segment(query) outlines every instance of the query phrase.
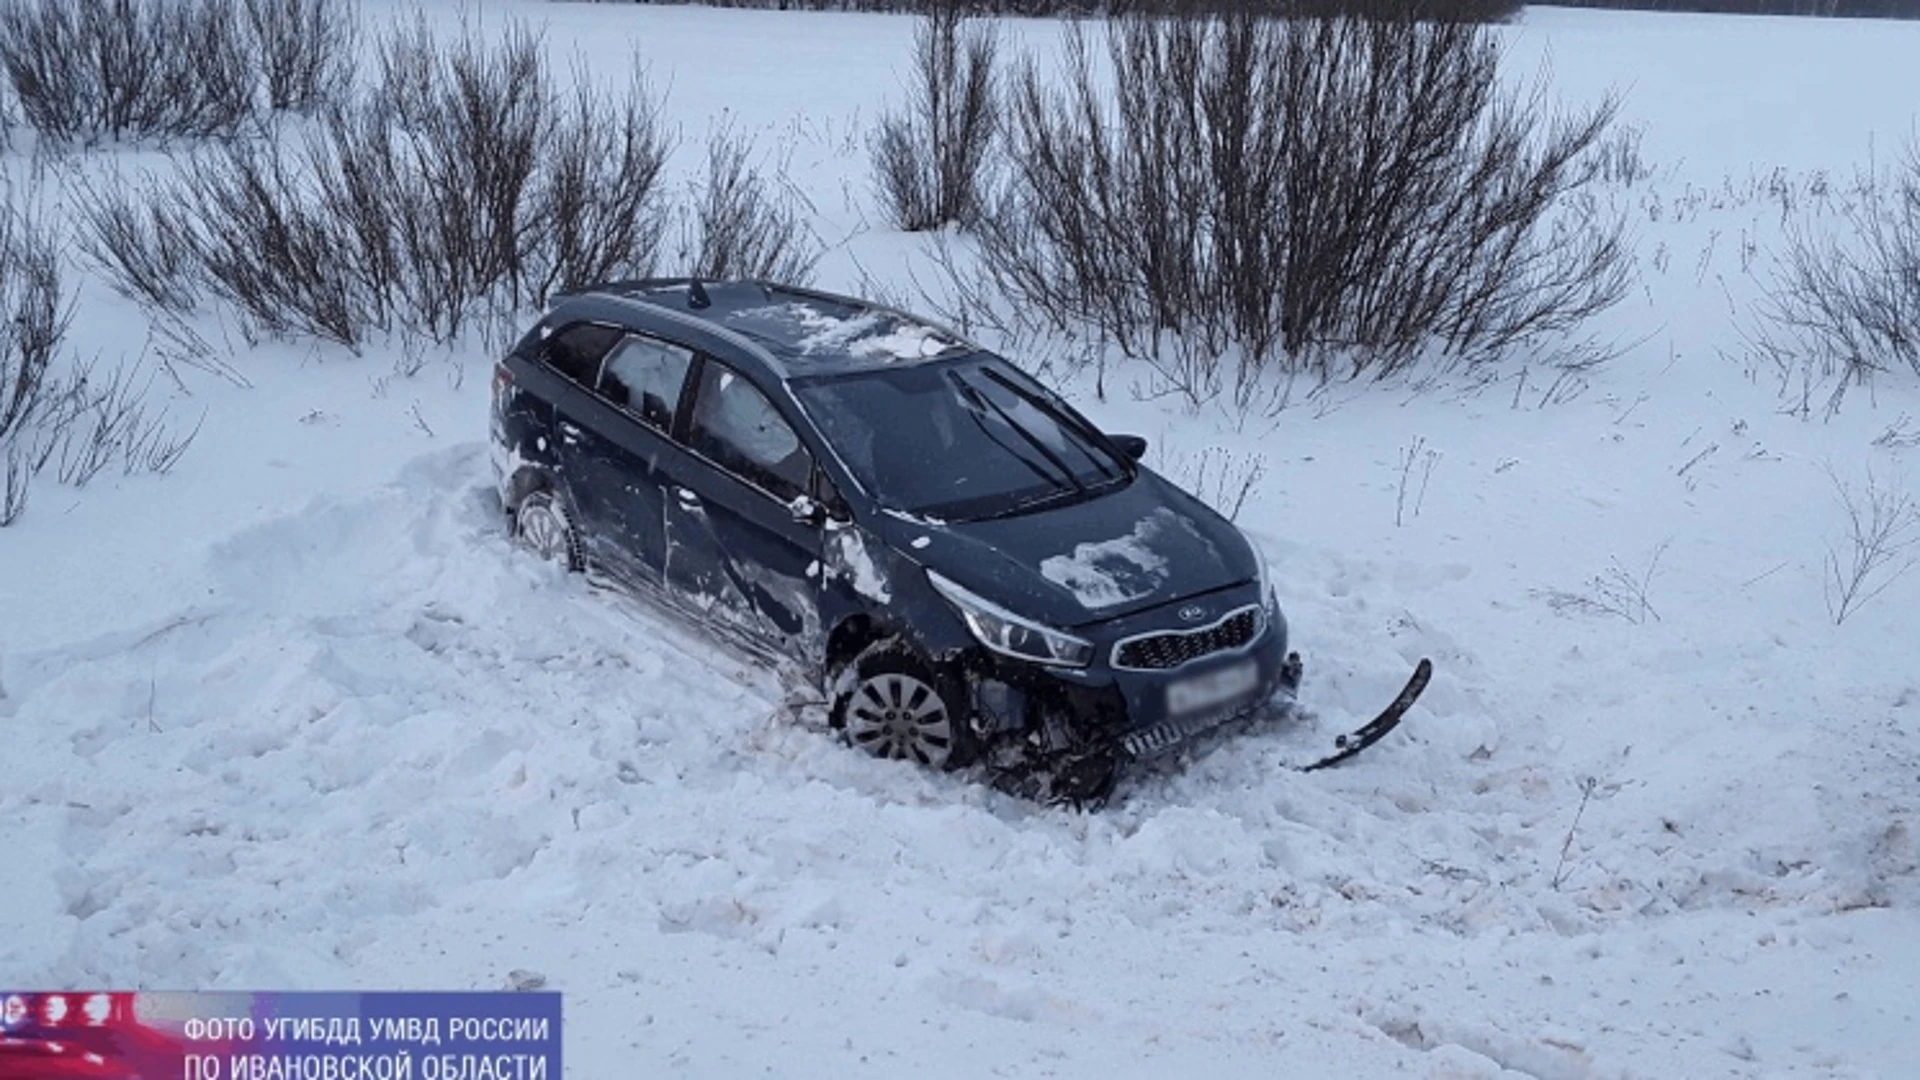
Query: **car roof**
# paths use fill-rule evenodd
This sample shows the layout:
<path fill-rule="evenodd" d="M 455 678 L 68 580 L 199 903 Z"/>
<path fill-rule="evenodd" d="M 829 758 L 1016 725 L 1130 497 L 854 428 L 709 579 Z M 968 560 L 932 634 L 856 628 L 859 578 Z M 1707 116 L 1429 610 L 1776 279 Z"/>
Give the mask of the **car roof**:
<path fill-rule="evenodd" d="M 699 321 L 718 331 L 723 338 L 745 338 L 778 378 L 788 379 L 917 364 L 977 351 L 977 347 L 943 325 L 880 304 L 788 285 L 752 280 L 718 282 L 665 278 L 600 283 L 572 291 L 564 299 L 606 298 L 645 308 L 673 322 Z"/>

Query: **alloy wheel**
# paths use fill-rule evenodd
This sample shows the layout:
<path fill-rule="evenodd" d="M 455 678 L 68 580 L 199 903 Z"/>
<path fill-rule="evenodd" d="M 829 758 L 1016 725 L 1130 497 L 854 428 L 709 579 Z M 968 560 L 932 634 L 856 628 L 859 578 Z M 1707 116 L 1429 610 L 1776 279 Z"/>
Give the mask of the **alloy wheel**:
<path fill-rule="evenodd" d="M 953 750 L 952 720 L 944 702 L 933 686 L 910 674 L 899 672 L 881 672 L 859 683 L 845 709 L 845 730 L 852 743 L 880 757 L 903 760 L 911 759 L 933 768 L 944 767 Z"/>

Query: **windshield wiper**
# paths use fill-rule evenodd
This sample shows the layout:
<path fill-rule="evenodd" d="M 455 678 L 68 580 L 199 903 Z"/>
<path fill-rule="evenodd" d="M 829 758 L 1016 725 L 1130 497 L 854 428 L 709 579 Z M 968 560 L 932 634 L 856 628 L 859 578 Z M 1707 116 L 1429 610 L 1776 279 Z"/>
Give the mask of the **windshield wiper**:
<path fill-rule="evenodd" d="M 1082 422 L 1058 411 L 1043 398 L 1035 398 L 1001 373 L 990 369 L 982 369 L 982 375 L 1054 422 L 1062 436 L 1076 436 L 1079 440 L 1076 450 L 1106 478 L 1124 478 L 1129 472 L 1122 463 L 1110 457 L 1102 447 L 1102 440 L 1097 434 L 1088 430 Z M 1003 410 L 1001 414 L 1011 425 L 1015 422 Z M 1022 432 L 1031 440 L 1036 438 L 1022 427 Z M 1110 465 L 1123 465 L 1117 472 Z"/>
<path fill-rule="evenodd" d="M 971 406 L 966 410 L 967 414 L 988 440 L 999 446 L 1043 481 L 1058 485 L 1058 479 L 1050 475 L 1035 462 L 1007 442 L 986 423 L 979 408 L 980 403 L 992 408 L 992 403 L 984 399 L 977 389 L 956 378 L 961 395 Z"/>
<path fill-rule="evenodd" d="M 1075 493 L 1084 493 L 1086 486 L 1076 473 L 1038 437 L 1014 420 L 1008 411 L 990 396 L 957 374 L 953 377 L 969 400 L 981 403 L 994 412 L 1005 425 L 1017 433 L 1052 466 L 1056 469 Z"/>

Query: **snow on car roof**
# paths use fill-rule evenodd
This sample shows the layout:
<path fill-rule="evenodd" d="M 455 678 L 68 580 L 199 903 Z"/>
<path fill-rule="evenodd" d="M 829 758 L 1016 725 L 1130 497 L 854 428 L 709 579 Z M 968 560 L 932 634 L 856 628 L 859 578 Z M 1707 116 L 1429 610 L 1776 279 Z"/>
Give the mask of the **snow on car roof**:
<path fill-rule="evenodd" d="M 976 348 L 948 329 L 882 305 L 808 290 L 751 281 L 701 283 L 708 302 L 703 306 L 694 302 L 690 281 L 664 280 L 604 285 L 601 289 L 689 314 L 753 339 L 794 375 L 875 368 L 947 356 Z"/>

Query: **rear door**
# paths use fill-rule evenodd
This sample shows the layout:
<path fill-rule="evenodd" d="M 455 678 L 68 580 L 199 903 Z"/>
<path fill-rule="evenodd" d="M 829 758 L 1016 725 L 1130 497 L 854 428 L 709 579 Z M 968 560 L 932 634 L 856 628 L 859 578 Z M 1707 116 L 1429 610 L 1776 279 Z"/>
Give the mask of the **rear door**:
<path fill-rule="evenodd" d="M 696 372 L 683 437 L 689 452 L 674 458 L 668 478 L 666 579 L 669 589 L 688 605 L 737 627 L 772 648 L 803 659 L 818 632 L 818 587 L 822 529 L 818 520 L 796 520 L 793 500 L 810 491 L 814 460 L 789 419 L 752 383 L 718 361 L 703 356 Z"/>
<path fill-rule="evenodd" d="M 661 459 L 666 452 L 693 354 L 681 346 L 628 331 L 613 346 L 599 363 L 591 393 L 575 400 L 572 415 L 561 417 L 558 425 L 570 473 L 577 485 L 576 508 L 585 526 L 584 544 L 588 558 L 605 572 L 630 584 L 655 587 L 661 583 L 666 551 L 665 495 Z"/>

